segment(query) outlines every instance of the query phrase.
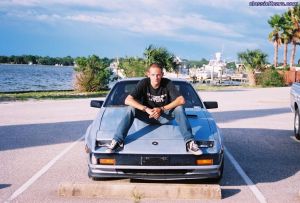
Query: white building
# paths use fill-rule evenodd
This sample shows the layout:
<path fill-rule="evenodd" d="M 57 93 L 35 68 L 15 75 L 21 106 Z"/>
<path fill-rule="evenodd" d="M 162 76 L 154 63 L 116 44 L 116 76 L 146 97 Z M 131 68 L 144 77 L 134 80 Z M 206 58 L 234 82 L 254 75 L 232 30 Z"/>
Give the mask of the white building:
<path fill-rule="evenodd" d="M 178 71 L 176 74 L 173 70 L 173 72 L 166 72 L 164 69 L 164 73 L 165 77 L 172 78 L 181 78 L 189 80 L 190 78 L 189 74 L 189 70 L 185 61 L 185 60 L 180 59 L 177 55 L 174 60 L 175 64 L 176 63 L 178 67 Z"/>
<path fill-rule="evenodd" d="M 206 72 L 210 72 L 211 77 L 209 77 L 213 80 L 216 77 L 220 78 L 223 74 L 226 68 L 226 62 L 222 60 L 221 56 L 222 57 L 220 52 L 217 52 L 214 59 L 209 60 L 209 63 L 207 65 L 203 65 L 203 71 Z"/>

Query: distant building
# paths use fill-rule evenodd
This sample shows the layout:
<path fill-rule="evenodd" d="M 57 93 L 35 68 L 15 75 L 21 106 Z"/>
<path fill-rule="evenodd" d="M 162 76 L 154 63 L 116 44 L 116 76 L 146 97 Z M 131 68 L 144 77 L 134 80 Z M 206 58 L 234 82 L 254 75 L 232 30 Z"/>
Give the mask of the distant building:
<path fill-rule="evenodd" d="M 121 70 L 119 67 L 119 62 L 118 57 L 116 60 L 112 62 L 108 68 L 113 72 L 111 73 L 113 73 L 111 77 L 112 79 L 114 78 L 118 79 L 121 78 L 125 78 L 126 76 L 122 68 Z"/>
<path fill-rule="evenodd" d="M 111 70 L 112 74 L 110 77 L 109 82 L 110 80 L 109 87 L 109 88 L 113 88 L 112 87 L 116 82 L 118 80 L 126 77 L 125 72 L 124 74 L 124 70 L 119 68 L 119 62 L 118 57 L 116 60 L 112 62 L 108 68 Z"/>
<path fill-rule="evenodd" d="M 216 76 L 220 78 L 226 68 L 226 63 L 223 59 L 222 61 L 222 56 L 220 52 L 216 52 L 218 53 L 215 53 L 215 58 L 208 61 L 210 62 L 206 65 L 203 65 L 203 70 L 205 71 L 209 71 L 211 74 L 211 79 L 212 79 Z"/>
<path fill-rule="evenodd" d="M 177 71 L 178 69 L 177 73 L 173 71 L 174 72 L 168 72 L 164 71 L 166 77 L 173 78 L 179 78 L 190 79 L 189 73 L 189 69 L 187 65 L 187 60 L 183 59 L 180 59 L 177 55 L 174 60 L 174 61 L 177 65 Z"/>

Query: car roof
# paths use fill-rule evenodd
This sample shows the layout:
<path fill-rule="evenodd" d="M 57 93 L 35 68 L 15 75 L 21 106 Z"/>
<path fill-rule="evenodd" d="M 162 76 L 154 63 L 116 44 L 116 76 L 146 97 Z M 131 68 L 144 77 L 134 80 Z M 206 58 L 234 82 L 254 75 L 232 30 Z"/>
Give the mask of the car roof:
<path fill-rule="evenodd" d="M 118 82 L 129 81 L 138 81 L 143 79 L 146 77 L 133 77 L 129 78 L 124 78 L 119 80 Z M 180 78 L 166 78 L 172 81 L 187 82 L 187 80 Z"/>

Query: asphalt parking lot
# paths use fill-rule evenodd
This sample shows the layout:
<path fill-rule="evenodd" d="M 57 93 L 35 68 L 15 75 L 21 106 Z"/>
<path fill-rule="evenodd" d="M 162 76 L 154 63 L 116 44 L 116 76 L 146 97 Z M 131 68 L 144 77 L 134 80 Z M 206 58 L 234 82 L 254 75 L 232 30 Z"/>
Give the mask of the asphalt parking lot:
<path fill-rule="evenodd" d="M 207 202 L 300 202 L 300 142 L 293 138 L 293 116 L 289 107 L 289 87 L 282 88 L 246 89 L 199 93 L 203 100 L 219 102 L 219 108 L 211 111 L 223 133 L 226 152 L 224 176 L 220 183 L 222 192 L 222 200 L 204 200 Z M 67 182 L 92 183 L 87 176 L 86 156 L 81 138 L 90 122 L 95 118 L 98 110 L 89 107 L 89 99 L 78 99 L 73 100 L 10 102 L 0 102 L 0 110 L 1 114 L 0 121 L 0 159 L 1 163 L 0 170 L 0 203 L 9 200 L 13 202 L 64 202 L 68 201 L 77 202 L 132 202 L 132 200 L 103 198 L 67 197 L 60 197 L 57 191 L 60 183 Z M 149 200 L 145 199 L 140 202 L 157 202 L 157 200 Z M 185 202 L 195 202 L 186 199 Z M 162 203 L 168 200 L 161 200 Z M 178 200 L 173 202 L 183 202 Z"/>

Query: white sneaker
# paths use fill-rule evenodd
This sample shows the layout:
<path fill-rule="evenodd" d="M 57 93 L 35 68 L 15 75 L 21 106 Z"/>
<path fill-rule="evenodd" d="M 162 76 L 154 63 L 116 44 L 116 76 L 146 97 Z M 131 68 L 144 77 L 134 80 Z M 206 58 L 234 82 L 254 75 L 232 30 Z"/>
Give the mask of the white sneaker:
<path fill-rule="evenodd" d="M 187 145 L 186 148 L 187 146 L 187 151 L 195 155 L 202 155 L 203 153 L 201 149 L 199 147 L 195 142 L 196 141 L 191 140 L 193 141 L 189 141 L 186 145 Z"/>
<path fill-rule="evenodd" d="M 111 144 L 107 146 L 107 148 L 105 152 L 108 153 L 112 153 L 116 151 L 118 149 L 123 147 L 123 144 L 118 143 L 116 140 L 112 139 Z"/>

